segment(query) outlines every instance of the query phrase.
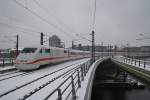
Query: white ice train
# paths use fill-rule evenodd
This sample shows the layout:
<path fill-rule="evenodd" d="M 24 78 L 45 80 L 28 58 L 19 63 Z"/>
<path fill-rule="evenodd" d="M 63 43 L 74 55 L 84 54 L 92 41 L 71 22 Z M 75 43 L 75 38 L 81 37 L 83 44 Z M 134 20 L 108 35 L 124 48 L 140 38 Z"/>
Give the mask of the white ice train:
<path fill-rule="evenodd" d="M 47 48 L 43 46 L 33 47 L 33 46 L 31 47 L 27 47 L 23 49 L 21 53 L 20 53 L 15 61 L 15 67 L 20 70 L 30 70 L 39 68 L 42 65 L 44 65 L 52 63 L 56 63 L 69 60 L 73 59 L 77 59 L 85 57 L 87 57 L 88 52 L 76 50 L 70 50 L 62 48 L 51 47 Z"/>

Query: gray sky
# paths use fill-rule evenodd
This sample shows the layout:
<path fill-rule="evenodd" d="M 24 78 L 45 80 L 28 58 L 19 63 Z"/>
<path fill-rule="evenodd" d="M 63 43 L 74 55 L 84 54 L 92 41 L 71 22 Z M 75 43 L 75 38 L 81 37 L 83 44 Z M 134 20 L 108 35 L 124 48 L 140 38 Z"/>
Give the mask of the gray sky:
<path fill-rule="evenodd" d="M 14 2 L 15 0 L 0 0 L 0 48 L 16 47 L 14 42 L 15 40 L 15 35 L 19 33 L 19 42 L 20 42 L 19 46 L 21 47 L 31 45 L 38 45 L 40 38 L 40 32 L 44 32 L 46 34 L 50 36 L 54 34 L 58 35 L 66 44 L 66 45 L 70 47 L 72 39 L 78 39 L 80 38 L 74 34 L 81 34 L 79 35 L 88 39 L 92 39 L 90 35 L 92 28 L 92 14 L 94 7 L 94 0 L 16 0 L 17 1 L 38 14 L 41 18 L 46 19 L 47 23 L 43 21 L 25 9 Z M 142 33 L 150 33 L 150 0 L 97 0 L 96 15 L 95 30 L 95 34 L 96 44 L 101 44 L 102 41 L 106 45 L 110 44 L 115 45 L 115 44 L 120 45 L 125 45 L 128 43 L 133 46 L 145 45 L 149 45 L 150 40 L 145 40 L 137 41 L 136 38 L 140 38 L 139 34 Z M 74 43 L 92 44 L 85 40 L 80 40 Z M 45 41 L 46 39 L 49 37 L 45 37 Z M 148 37 L 150 34 L 147 34 Z"/>

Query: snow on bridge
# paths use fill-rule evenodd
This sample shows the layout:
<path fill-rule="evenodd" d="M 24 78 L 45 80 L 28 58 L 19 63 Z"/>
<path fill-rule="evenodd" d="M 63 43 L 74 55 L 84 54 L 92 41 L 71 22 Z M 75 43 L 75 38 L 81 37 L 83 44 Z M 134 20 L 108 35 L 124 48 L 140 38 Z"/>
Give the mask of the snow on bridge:
<path fill-rule="evenodd" d="M 27 99 L 34 100 L 52 100 L 59 99 L 59 100 L 76 98 L 78 100 L 83 100 L 84 96 L 86 92 L 86 89 L 88 85 L 88 80 L 89 80 L 92 69 L 93 68 L 89 66 L 90 64 L 89 59 L 80 59 L 82 60 L 71 61 L 59 64 L 46 67 L 36 70 L 28 72 L 24 72 L 20 71 L 17 70 L 5 73 L 1 73 L 0 76 L 0 100 L 10 100 L 8 99 L 14 100 L 18 99 L 23 100 Z"/>

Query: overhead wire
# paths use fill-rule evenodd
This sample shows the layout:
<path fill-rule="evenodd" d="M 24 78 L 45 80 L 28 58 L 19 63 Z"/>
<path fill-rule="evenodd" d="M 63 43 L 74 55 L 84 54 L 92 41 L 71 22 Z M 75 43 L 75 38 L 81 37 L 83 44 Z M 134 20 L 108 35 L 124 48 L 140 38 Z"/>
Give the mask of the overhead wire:
<path fill-rule="evenodd" d="M 26 25 L 25 24 L 26 23 L 19 22 L 16 18 L 12 17 L 4 16 L 0 16 L 2 18 L 3 17 L 8 20 L 13 22 L 17 22 L 17 25 L 19 23 L 20 24 L 24 24 L 26 27 L 27 26 L 29 25 Z M 29 30 L 33 32 L 34 32 L 38 33 L 39 32 L 35 30 L 30 28 L 25 28 L 23 29 Z M 22 27 L 21 26 L 21 28 L 22 28 Z"/>
<path fill-rule="evenodd" d="M 34 35 L 38 36 L 39 38 L 39 34 L 36 33 L 41 33 L 32 29 L 26 28 L 25 28 L 11 24 L 7 24 L 2 22 L 0 22 L 0 25 L 2 25 L 8 28 L 15 29 L 15 32 L 17 29 L 17 33 L 14 33 L 14 34 L 25 35 L 29 36 Z M 13 40 L 10 38 L 16 36 L 17 35 L 9 36 L 4 35 L 6 36 L 4 36 L 0 36 L 1 40 L 2 39 L 6 39 L 7 38 L 7 40 L 4 41 L 6 41 L 8 42 L 8 41 L 15 42 L 17 42 Z M 18 21 L 16 19 L 8 17 L 9 16 L 0 16 L 2 18 L 3 17 L 8 20 L 12 20 L 18 23 Z M 5 34 L 11 34 L 12 34 L 12 32 L 10 33 L 6 32 L 8 33 L 5 32 Z M 3 41 L 5 40 L 0 41 L 3 42 L 5 42 Z M 0 34 L 4 34 L 4 33 L 2 33 Z M 33 34 L 34 33 L 36 34 Z"/>
<path fill-rule="evenodd" d="M 1 42 L 10 42 L 10 41 L 16 43 L 16 41 L 12 40 L 12 37 L 14 37 L 15 35 L 14 36 L 6 36 L 5 34 L 4 36 L 0 36 L 4 38 L 1 40 Z M 2 40 L 5 39 L 5 40 Z M 6 39 L 7 38 L 7 39 Z"/>
<path fill-rule="evenodd" d="M 50 23 L 49 22 L 49 21 L 38 15 L 38 14 L 27 7 L 20 3 L 16 0 L 14 0 L 16 4 L 17 3 L 18 4 L 27 10 L 34 15 L 39 18 L 43 21 L 50 25 L 51 26 L 52 26 L 62 32 L 66 34 L 68 35 L 66 36 L 71 35 L 69 34 L 62 29 L 57 26 L 57 25 Z M 66 25 L 54 15 L 53 14 L 49 14 L 49 11 L 43 7 L 42 7 L 38 1 L 34 0 L 33 0 L 38 6 L 51 16 L 54 16 L 57 20 L 59 23 L 59 24 L 63 24 L 65 27 Z M 90 41 L 90 40 L 80 36 L 77 36 L 85 40 Z M 78 35 L 73 34 L 76 36 Z M 67 29 L 69 29 L 68 27 Z M 76 33 L 75 31 L 74 33 Z"/>
<path fill-rule="evenodd" d="M 67 35 L 67 36 L 71 34 L 69 34 L 62 29 L 60 28 L 57 25 L 54 24 L 49 22 L 48 20 L 37 14 L 37 13 L 30 9 L 30 8 L 27 7 L 21 3 L 16 0 L 13 1 L 18 5 L 22 7 L 31 13 L 32 14 L 44 22 L 46 23 L 52 27 L 53 27 L 61 32 L 63 32 L 64 34 Z M 67 34 L 68 34 L 68 35 Z"/>
<path fill-rule="evenodd" d="M 49 12 L 45 7 L 41 6 L 39 2 L 37 0 L 33 0 L 35 3 L 36 4 L 44 11 L 49 15 L 54 17 L 57 21 L 59 24 L 64 25 L 62 26 L 74 33 L 75 36 L 75 33 L 78 33 L 76 32 L 69 27 L 59 19 L 56 15 Z"/>
<path fill-rule="evenodd" d="M 32 32 L 30 35 L 33 33 L 37 33 L 35 34 L 40 33 L 42 32 L 38 31 L 35 31 L 37 30 L 29 28 L 25 28 L 18 26 L 14 26 L 11 24 L 12 25 L 7 24 L 6 26 L 6 23 L 2 23 L 1 21 L 1 25 L 5 24 L 5 26 L 9 27 L 13 27 L 21 29 L 26 30 L 26 31 L 22 31 L 22 32 L 26 32 L 27 31 L 28 33 L 31 32 Z M 1 16 L 0 14 L 0 18 L 4 17 L 6 19 L 12 21 L 14 21 L 20 24 L 25 24 L 21 22 L 20 21 L 19 23 L 17 19 L 13 17 L 14 18 L 6 16 Z M 47 32 L 44 32 L 44 35 L 49 37 L 50 36 L 45 33 Z M 53 32 L 49 32 L 47 33 L 51 33 Z M 27 26 L 29 25 L 24 25 Z"/>
<path fill-rule="evenodd" d="M 79 34 L 76 34 L 76 35 L 82 39 L 86 40 L 90 42 L 92 42 L 92 41 L 80 35 L 80 37 Z"/>
<path fill-rule="evenodd" d="M 31 30 L 25 29 L 26 28 L 18 27 L 18 26 L 13 26 L 5 23 L 0 22 L 0 24 L 9 28 L 11 28 L 16 30 L 16 29 L 19 29 L 20 32 L 21 32 L 20 35 L 21 35 L 22 32 L 22 35 L 27 35 L 27 36 L 31 36 L 31 33 L 32 35 L 35 35 L 39 37 L 39 34 L 36 33 L 36 34 L 32 34 L 32 33 L 34 33 L 34 32 L 31 32 Z M 0 36 L 1 39 L 1 42 L 5 43 L 4 42 L 14 42 L 15 43 L 16 41 L 12 40 L 11 37 L 17 36 L 16 35 L 10 36 L 8 37 L 8 36 L 5 35 L 5 36 Z M 26 33 L 26 34 L 23 34 L 23 33 Z M 28 31 L 30 31 L 29 33 Z M 3 39 L 5 39 L 4 41 Z M 7 40 L 6 40 L 7 37 Z M 7 33 L 7 34 L 9 34 Z M 21 29 L 21 30 L 20 29 Z M 9 37 L 10 37 L 10 38 Z"/>
<path fill-rule="evenodd" d="M 24 8 L 28 11 L 39 18 L 40 19 L 50 25 L 50 26 L 53 26 L 56 29 L 66 34 L 68 34 L 63 30 L 56 25 L 54 24 L 49 22 L 49 21 L 41 16 L 40 16 L 35 12 L 31 9 L 26 6 L 23 5 L 24 5 L 16 0 L 14 0 L 16 4 L 17 4 L 23 7 Z M 5 24 L 5 23 L 1 23 L 0 21 L 0 24 L 8 27 L 10 27 L 15 29 L 19 29 L 20 30 L 21 29 L 21 31 L 26 32 L 26 33 L 29 33 L 29 32 L 26 32 L 26 31 L 34 32 L 34 33 L 40 33 L 36 31 L 33 31 L 34 30 L 26 29 L 26 28 L 23 28 L 18 26 L 12 26 L 13 25 Z M 82 39 L 90 41 L 87 39 L 86 38 L 82 37 Z M 61 21 L 57 21 L 61 23 Z M 36 0 L 33 0 L 36 1 Z M 48 35 L 45 35 L 48 36 Z M 25 31 L 25 30 L 27 30 Z M 79 36 L 81 38 L 81 37 Z M 58 19 L 59 20 L 59 19 Z M 63 24 L 63 23 L 62 24 Z M 70 34 L 69 34 L 70 35 Z M 67 36 L 68 36 L 68 35 Z"/>
<path fill-rule="evenodd" d="M 20 31 L 29 32 L 36 33 L 37 36 L 37 33 L 40 33 L 29 29 L 28 29 L 18 26 L 11 25 L 1 22 L 0 23 L 0 24 L 9 28 L 20 29 L 22 30 Z"/>

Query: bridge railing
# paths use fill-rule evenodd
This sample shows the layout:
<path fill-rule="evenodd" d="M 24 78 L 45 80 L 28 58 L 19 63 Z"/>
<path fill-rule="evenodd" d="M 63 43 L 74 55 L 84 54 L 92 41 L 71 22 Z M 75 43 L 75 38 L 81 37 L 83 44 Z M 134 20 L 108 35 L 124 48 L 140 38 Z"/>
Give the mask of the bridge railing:
<path fill-rule="evenodd" d="M 134 57 L 130 58 L 124 57 L 122 56 L 118 56 L 120 57 L 115 57 L 115 59 L 123 63 L 124 63 L 136 66 L 137 67 L 144 68 L 142 69 L 150 70 L 150 62 L 148 61 L 138 59 L 132 58 Z"/>
<path fill-rule="evenodd" d="M 70 97 L 72 97 L 72 100 L 76 100 L 76 93 L 79 88 L 81 88 L 81 83 L 84 79 L 84 78 L 90 67 L 90 60 L 78 66 L 77 67 L 75 71 L 70 75 L 69 76 L 67 75 L 68 77 L 58 86 L 43 100 L 47 100 L 56 93 L 57 93 L 57 100 L 62 100 L 64 97 L 65 99 L 66 100 Z M 72 95 L 72 96 L 69 95 L 73 94 Z"/>
<path fill-rule="evenodd" d="M 2 66 L 13 65 L 14 64 L 14 60 L 16 59 L 12 58 L 0 58 L 0 66 Z"/>

